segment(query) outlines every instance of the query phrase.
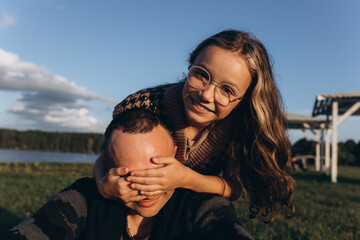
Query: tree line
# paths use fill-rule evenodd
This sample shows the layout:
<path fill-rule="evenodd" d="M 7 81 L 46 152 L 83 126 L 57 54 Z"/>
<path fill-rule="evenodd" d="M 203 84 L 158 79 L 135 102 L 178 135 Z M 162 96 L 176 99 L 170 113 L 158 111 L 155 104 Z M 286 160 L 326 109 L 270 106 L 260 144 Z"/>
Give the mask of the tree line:
<path fill-rule="evenodd" d="M 9 129 L 0 129 L 0 149 L 25 150 L 52 151 L 57 152 L 66 152 L 89 153 L 100 153 L 100 146 L 102 134 L 94 133 L 86 133 L 64 132 L 47 132 L 36 130 L 21 131 Z"/>
<path fill-rule="evenodd" d="M 344 142 L 339 142 L 338 147 L 338 161 L 340 165 L 345 165 L 360 166 L 360 140 L 357 144 L 354 140 L 351 139 Z M 306 138 L 302 138 L 294 143 L 292 146 L 292 152 L 294 156 L 299 155 L 315 155 L 315 149 L 316 143 L 315 141 L 307 140 Z"/>
<path fill-rule="evenodd" d="M 94 153 L 99 154 L 102 134 L 95 133 L 61 132 L 48 132 L 37 130 L 22 131 L 9 129 L 0 129 L 0 149 L 25 150 L 51 151 L 60 152 Z M 340 142 L 338 146 L 338 159 L 340 165 L 355 165 L 360 166 L 360 140 L 357 144 L 354 140 L 348 140 L 345 142 Z M 316 142 L 302 138 L 294 143 L 292 146 L 292 151 L 294 156 L 299 155 L 315 155 L 315 148 Z"/>

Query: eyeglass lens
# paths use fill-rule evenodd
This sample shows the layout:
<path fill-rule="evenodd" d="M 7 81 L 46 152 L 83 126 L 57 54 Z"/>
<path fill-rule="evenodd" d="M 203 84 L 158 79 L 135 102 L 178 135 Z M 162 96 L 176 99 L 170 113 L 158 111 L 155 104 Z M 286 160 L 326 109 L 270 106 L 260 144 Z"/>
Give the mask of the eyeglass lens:
<path fill-rule="evenodd" d="M 219 104 L 223 105 L 227 105 L 231 102 L 241 97 L 240 94 L 237 89 L 229 84 L 224 83 L 218 84 L 218 83 L 214 81 L 216 86 L 215 91 L 215 99 Z M 197 66 L 193 66 L 189 69 L 188 78 L 188 82 L 193 88 L 202 89 L 206 87 L 211 81 L 211 79 L 210 75 L 206 70 L 201 67 Z"/>

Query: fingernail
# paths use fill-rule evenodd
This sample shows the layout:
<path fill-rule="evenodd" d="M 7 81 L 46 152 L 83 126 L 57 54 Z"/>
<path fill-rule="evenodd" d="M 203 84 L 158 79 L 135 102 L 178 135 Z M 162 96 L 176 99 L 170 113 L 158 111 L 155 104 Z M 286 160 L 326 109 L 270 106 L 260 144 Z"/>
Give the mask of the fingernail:
<path fill-rule="evenodd" d="M 154 157 L 151 159 L 155 162 L 158 162 L 160 160 L 156 157 Z"/>
<path fill-rule="evenodd" d="M 124 174 L 125 173 L 127 172 L 127 168 L 123 168 L 122 170 Z"/>

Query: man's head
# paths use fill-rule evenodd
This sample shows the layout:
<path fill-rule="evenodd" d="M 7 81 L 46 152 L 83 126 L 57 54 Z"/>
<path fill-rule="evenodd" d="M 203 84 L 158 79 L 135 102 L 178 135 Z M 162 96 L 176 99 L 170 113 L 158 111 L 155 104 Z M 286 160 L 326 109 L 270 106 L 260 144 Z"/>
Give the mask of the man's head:
<path fill-rule="evenodd" d="M 151 157 L 166 156 L 174 156 L 175 152 L 174 144 L 171 135 L 169 131 L 156 115 L 148 111 L 136 109 L 126 111 L 115 117 L 108 127 L 105 133 L 105 140 L 103 148 L 108 168 L 117 167 L 127 167 L 129 171 L 149 169 L 158 167 L 160 166 L 151 162 Z M 124 205 L 133 210 L 143 217 L 150 217 L 155 216 L 171 197 L 174 191 L 170 191 L 139 202 L 131 202 Z"/>

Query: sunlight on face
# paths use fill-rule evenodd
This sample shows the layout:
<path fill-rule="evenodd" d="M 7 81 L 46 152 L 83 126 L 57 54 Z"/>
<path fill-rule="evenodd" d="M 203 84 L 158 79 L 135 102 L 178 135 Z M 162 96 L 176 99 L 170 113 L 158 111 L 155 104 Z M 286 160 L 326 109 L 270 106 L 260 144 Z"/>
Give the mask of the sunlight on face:
<path fill-rule="evenodd" d="M 109 146 L 107 150 L 111 159 L 116 167 L 127 167 L 129 171 L 149 169 L 159 167 L 159 165 L 154 164 L 150 161 L 152 157 L 161 156 L 174 156 L 174 145 L 171 137 L 164 127 L 159 125 L 148 133 L 125 133 L 120 130 L 114 130 L 110 137 Z M 173 194 L 173 190 L 159 195 L 151 197 L 141 201 L 126 203 L 125 205 L 143 217 L 153 217 L 160 211 Z"/>
<path fill-rule="evenodd" d="M 237 52 L 233 52 L 213 45 L 210 45 L 202 50 L 195 60 L 192 66 L 199 66 L 205 69 L 217 83 L 228 84 L 235 87 L 240 92 L 240 96 L 243 96 L 251 83 L 251 75 L 246 62 L 241 58 Z M 191 126 L 202 127 L 206 127 L 214 121 L 221 120 L 228 116 L 233 109 L 237 106 L 240 101 L 235 101 L 227 106 L 222 106 L 215 102 L 214 96 L 215 88 L 215 84 L 209 84 L 206 88 L 201 90 L 193 88 L 186 82 L 183 89 L 183 99 L 187 118 Z"/>

